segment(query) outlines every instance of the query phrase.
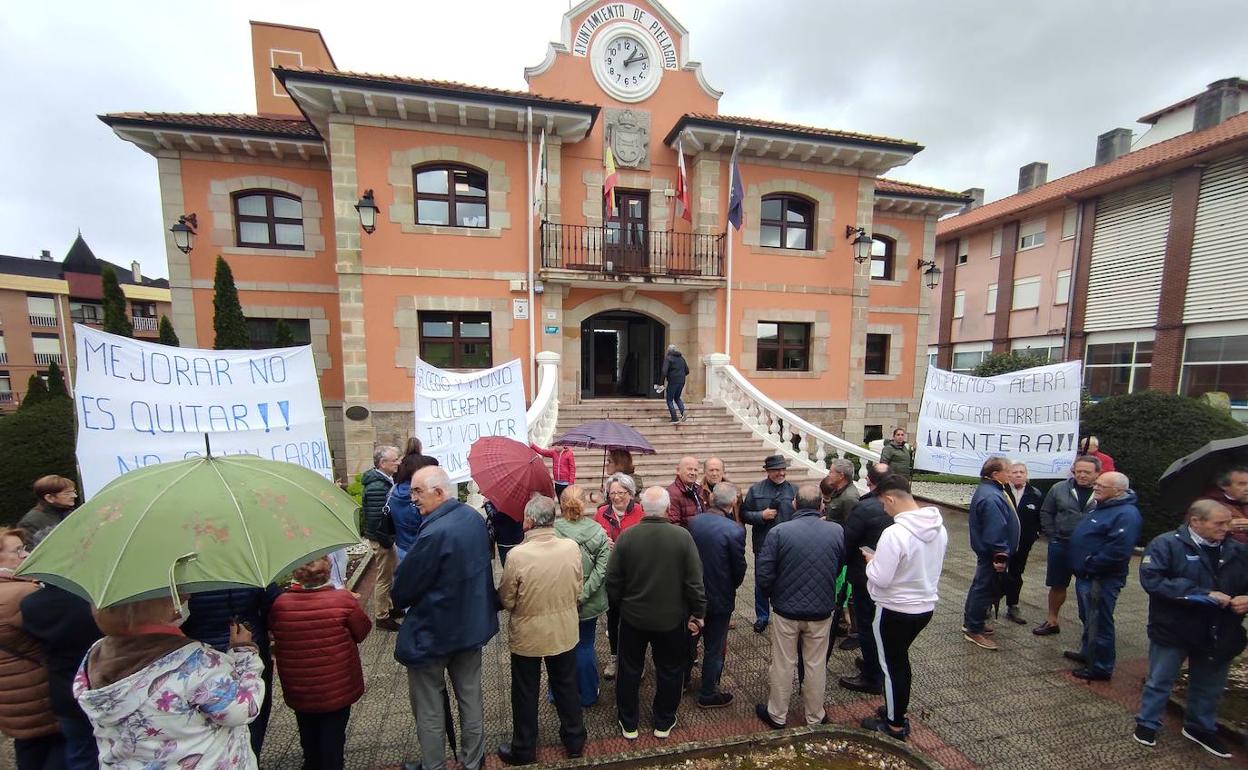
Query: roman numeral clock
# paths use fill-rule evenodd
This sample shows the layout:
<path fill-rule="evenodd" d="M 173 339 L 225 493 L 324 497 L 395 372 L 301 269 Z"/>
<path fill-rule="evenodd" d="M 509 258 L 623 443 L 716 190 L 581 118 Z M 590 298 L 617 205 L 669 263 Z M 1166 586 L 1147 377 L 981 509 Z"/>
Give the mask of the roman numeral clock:
<path fill-rule="evenodd" d="M 599 85 L 606 93 L 620 101 L 633 103 L 642 101 L 652 95 L 659 85 L 664 68 L 657 45 L 640 28 L 628 23 L 619 23 L 601 30 L 593 42 L 589 56 L 593 73 Z"/>

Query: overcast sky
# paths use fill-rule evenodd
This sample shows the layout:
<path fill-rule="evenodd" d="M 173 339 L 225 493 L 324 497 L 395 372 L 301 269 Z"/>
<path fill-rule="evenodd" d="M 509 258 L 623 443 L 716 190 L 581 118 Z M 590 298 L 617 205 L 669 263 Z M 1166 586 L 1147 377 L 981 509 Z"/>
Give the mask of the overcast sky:
<path fill-rule="evenodd" d="M 1015 192 L 1019 165 L 1046 160 L 1051 180 L 1092 164 L 1096 135 L 1119 126 L 1141 130 L 1134 119 L 1199 91 L 1213 79 L 1248 75 L 1248 35 L 1244 34 L 1243 0 L 1046 0 L 1035 2 L 1004 0 L 670 0 L 665 7 L 691 31 L 691 58 L 702 61 L 708 82 L 724 92 L 720 112 L 918 140 L 927 150 L 889 177 L 957 190 L 983 186 L 990 201 Z M 208 3 L 50 2 L 7 4 L 0 20 L 0 73 L 4 73 L 5 118 L 0 121 L 0 254 L 35 256 L 44 248 L 62 259 L 79 228 L 98 256 L 126 266 L 137 258 L 148 275 L 165 276 L 163 235 L 154 159 L 112 134 L 95 116 L 116 111 L 253 112 L 249 18 L 320 28 L 340 68 L 524 89 L 523 68 L 542 62 L 548 41 L 557 40 L 567 0 L 415 2 L 214 2 Z"/>

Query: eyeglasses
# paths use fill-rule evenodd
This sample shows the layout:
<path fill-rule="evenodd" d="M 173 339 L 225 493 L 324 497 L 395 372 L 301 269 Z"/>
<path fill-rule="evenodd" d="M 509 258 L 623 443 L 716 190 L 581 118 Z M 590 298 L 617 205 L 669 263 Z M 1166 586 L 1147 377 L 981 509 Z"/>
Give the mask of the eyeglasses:
<path fill-rule="evenodd" d="M 29 548 L 25 546 L 21 546 L 14 550 L 0 550 L 0 554 L 13 554 L 19 556 L 28 556 L 30 552 Z"/>

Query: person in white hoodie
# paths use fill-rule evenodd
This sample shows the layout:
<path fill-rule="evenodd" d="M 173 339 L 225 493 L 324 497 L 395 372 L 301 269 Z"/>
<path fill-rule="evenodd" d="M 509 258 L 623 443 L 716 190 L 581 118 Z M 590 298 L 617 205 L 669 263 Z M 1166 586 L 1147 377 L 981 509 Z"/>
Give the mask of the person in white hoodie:
<path fill-rule="evenodd" d="M 862 727 L 881 732 L 900 741 L 909 735 L 909 723 L 905 716 L 910 700 L 912 674 L 908 652 L 912 643 L 931 620 L 938 598 L 937 590 L 948 539 L 940 513 L 935 506 L 920 507 L 911 496 L 910 482 L 899 475 L 889 475 L 880 481 L 874 493 L 894 522 L 881 535 L 874 552 L 864 548 L 868 592 L 876 605 L 873 630 L 883 672 L 885 704 L 877 709 L 876 715 L 863 720 Z"/>

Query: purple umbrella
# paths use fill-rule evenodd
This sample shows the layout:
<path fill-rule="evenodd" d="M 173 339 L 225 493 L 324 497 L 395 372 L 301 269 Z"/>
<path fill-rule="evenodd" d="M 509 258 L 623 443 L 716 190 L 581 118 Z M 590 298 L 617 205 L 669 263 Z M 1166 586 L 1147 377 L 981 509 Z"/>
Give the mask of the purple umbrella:
<path fill-rule="evenodd" d="M 574 427 L 553 441 L 551 445 L 572 447 L 599 448 L 606 450 L 622 449 L 641 454 L 656 454 L 656 451 L 646 439 L 633 428 L 617 422 L 606 420 L 594 420 Z"/>

